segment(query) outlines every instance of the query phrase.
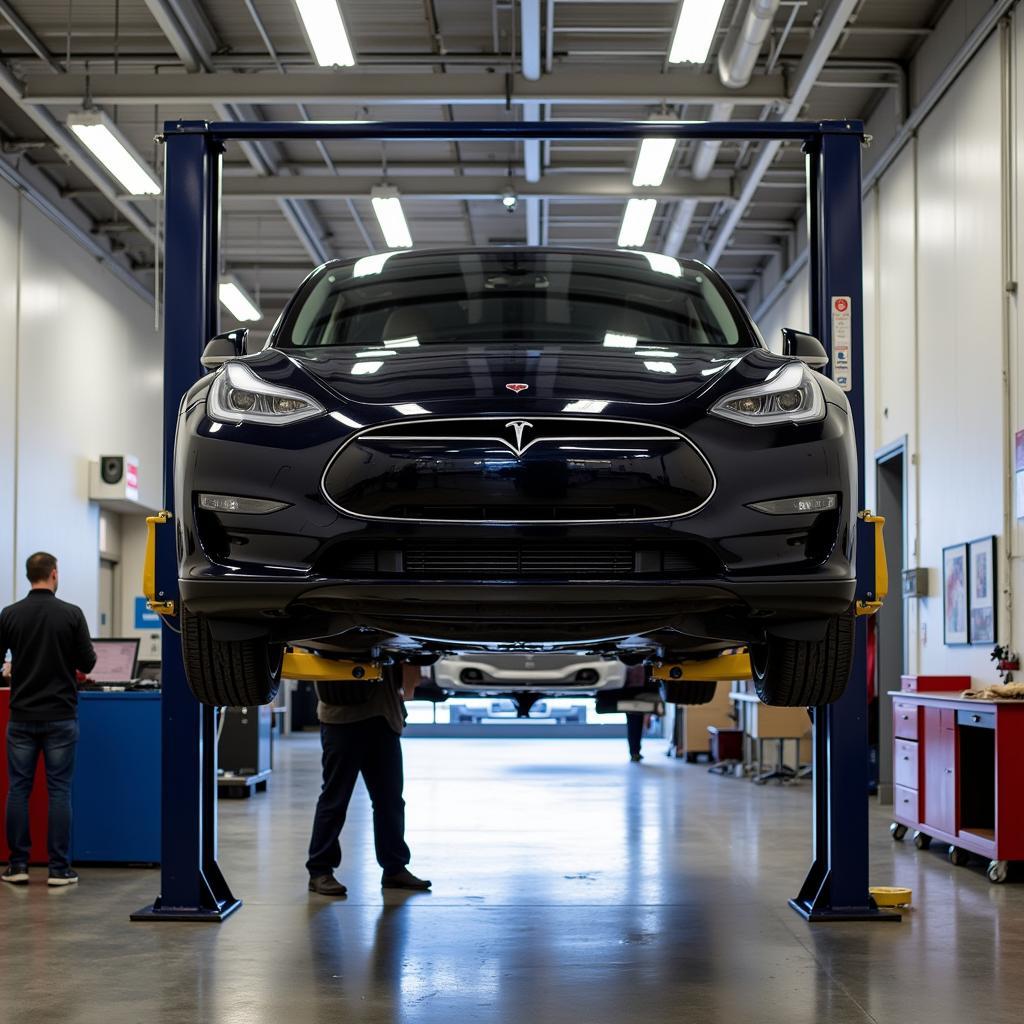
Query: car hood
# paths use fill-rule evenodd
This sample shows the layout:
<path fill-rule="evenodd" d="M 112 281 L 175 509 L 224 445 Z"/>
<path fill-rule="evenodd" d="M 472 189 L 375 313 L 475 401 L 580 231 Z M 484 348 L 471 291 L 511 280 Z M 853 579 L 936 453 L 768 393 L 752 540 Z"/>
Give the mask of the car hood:
<path fill-rule="evenodd" d="M 323 350 L 312 355 L 288 350 L 288 359 L 345 401 L 380 406 L 429 402 L 432 413 L 450 403 L 508 401 L 518 392 L 506 385 L 527 385 L 522 398 L 535 400 L 627 402 L 652 406 L 682 400 L 710 387 L 752 352 L 760 354 L 763 350 L 652 346 L 618 350 L 589 345 L 432 345 L 421 348 Z"/>

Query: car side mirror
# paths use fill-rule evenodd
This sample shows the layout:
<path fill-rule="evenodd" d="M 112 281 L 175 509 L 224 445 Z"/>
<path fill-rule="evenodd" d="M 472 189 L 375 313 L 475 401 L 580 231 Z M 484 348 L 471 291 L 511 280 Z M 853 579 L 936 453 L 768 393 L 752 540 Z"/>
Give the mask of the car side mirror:
<path fill-rule="evenodd" d="M 201 364 L 208 369 L 215 369 L 230 360 L 244 355 L 246 351 L 246 343 L 249 332 L 248 328 L 241 328 L 217 335 L 208 342 L 201 358 Z"/>
<path fill-rule="evenodd" d="M 797 359 L 814 369 L 821 370 L 829 363 L 829 357 L 824 347 L 819 339 L 809 334 L 790 328 L 782 328 L 783 344 L 783 354 Z"/>

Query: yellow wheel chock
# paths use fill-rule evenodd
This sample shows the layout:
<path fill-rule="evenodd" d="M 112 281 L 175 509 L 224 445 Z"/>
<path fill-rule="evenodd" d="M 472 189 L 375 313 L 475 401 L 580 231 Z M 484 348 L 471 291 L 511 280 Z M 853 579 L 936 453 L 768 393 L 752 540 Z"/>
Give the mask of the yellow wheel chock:
<path fill-rule="evenodd" d="M 332 682 L 351 681 L 376 682 L 382 679 L 381 665 L 376 662 L 359 662 L 347 660 L 336 660 L 319 656 L 309 652 L 292 650 L 285 653 L 283 660 L 282 676 L 287 679 L 315 682 Z"/>

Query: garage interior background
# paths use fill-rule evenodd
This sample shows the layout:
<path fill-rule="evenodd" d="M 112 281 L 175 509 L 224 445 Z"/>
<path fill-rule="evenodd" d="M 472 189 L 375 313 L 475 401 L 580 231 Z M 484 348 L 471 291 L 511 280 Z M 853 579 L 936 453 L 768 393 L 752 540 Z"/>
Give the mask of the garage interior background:
<path fill-rule="evenodd" d="M 21 594 L 23 558 L 38 548 L 56 549 L 62 563 L 62 595 L 81 606 L 99 633 L 100 509 L 88 500 L 88 464 L 104 452 L 132 453 L 140 459 L 140 506 L 159 507 L 161 340 L 156 331 L 158 200 L 126 200 L 64 127 L 66 116 L 88 101 L 102 108 L 157 169 L 163 156 L 151 137 L 166 118 L 454 119 L 779 117 L 808 88 L 800 117 L 863 116 L 874 142 L 865 152 L 865 332 L 869 453 L 906 438 L 907 497 L 904 566 L 929 569 L 929 596 L 906 602 L 906 672 L 970 674 L 978 686 L 995 679 L 987 648 L 942 645 L 942 546 L 993 533 L 999 543 L 1000 642 L 1021 636 L 1021 611 L 1010 599 L 1020 580 L 1020 530 L 1014 505 L 1013 433 L 1023 419 L 1016 280 L 1021 231 L 1024 12 L 1010 2 L 916 0 L 781 3 L 750 84 L 732 93 L 719 82 L 715 64 L 685 71 L 665 62 L 676 3 L 540 2 L 540 33 L 522 46 L 518 6 L 472 0 L 350 0 L 344 7 L 358 62 L 356 68 L 318 71 L 290 4 L 127 0 L 104 4 L 0 3 L 0 494 L 0 605 Z M 614 247 L 636 155 L 635 145 L 502 144 L 284 145 L 236 148 L 225 158 L 225 268 L 258 302 L 265 332 L 294 285 L 321 257 L 352 257 L 385 249 L 369 204 L 369 189 L 386 181 L 398 186 L 416 246 L 514 241 Z M 807 327 L 802 156 L 785 145 L 770 159 L 755 146 L 728 144 L 712 149 L 677 146 L 645 248 L 714 261 L 745 299 L 772 345 L 781 326 Z M 142 517 L 120 516 L 120 632 L 131 636 Z M 976 51 L 927 116 L 919 113 L 964 47 Z M 507 187 L 521 198 L 510 216 L 499 201 Z M 825 64 L 810 69 L 797 57 L 816 48 Z M 869 504 L 874 503 L 875 470 L 866 467 Z M 722 33 L 743 4 L 727 4 Z"/>

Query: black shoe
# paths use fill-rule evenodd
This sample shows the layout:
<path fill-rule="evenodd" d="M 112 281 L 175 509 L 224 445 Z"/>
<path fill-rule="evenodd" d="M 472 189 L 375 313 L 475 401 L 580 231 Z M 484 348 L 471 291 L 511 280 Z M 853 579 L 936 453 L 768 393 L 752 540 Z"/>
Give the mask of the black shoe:
<path fill-rule="evenodd" d="M 347 894 L 347 887 L 336 880 L 332 874 L 320 875 L 322 876 L 311 877 L 308 885 L 309 891 L 322 895 L 334 897 L 345 897 Z"/>
<path fill-rule="evenodd" d="M 29 881 L 29 877 L 27 865 L 11 863 L 0 877 L 2 881 L 17 885 L 26 885 Z"/>
<path fill-rule="evenodd" d="M 66 869 L 50 869 L 47 885 L 54 887 L 78 884 L 79 876 L 74 870 L 68 868 Z"/>
<path fill-rule="evenodd" d="M 630 758 L 632 763 L 639 763 L 643 760 L 643 756 L 640 754 L 632 754 Z"/>
<path fill-rule="evenodd" d="M 422 891 L 430 890 L 432 883 L 428 880 L 420 879 L 404 868 L 400 871 L 391 875 L 383 874 L 381 880 L 381 888 L 389 888 Z"/>

